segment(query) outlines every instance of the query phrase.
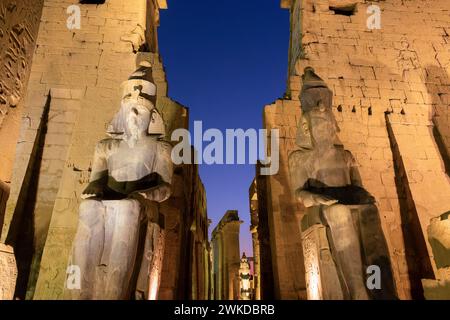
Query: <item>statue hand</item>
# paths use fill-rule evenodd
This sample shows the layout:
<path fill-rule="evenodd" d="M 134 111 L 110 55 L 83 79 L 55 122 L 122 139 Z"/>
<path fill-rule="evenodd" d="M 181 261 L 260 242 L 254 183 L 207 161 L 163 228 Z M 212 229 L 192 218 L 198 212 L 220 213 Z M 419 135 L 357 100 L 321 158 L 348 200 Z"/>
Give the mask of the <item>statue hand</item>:
<path fill-rule="evenodd" d="M 330 206 L 337 203 L 339 201 L 330 197 L 318 194 L 314 194 L 314 201 L 315 199 L 316 203 L 321 204 L 326 206 Z"/>
<path fill-rule="evenodd" d="M 296 197 L 298 201 L 302 202 L 305 207 L 309 208 L 309 207 L 321 205 L 330 206 L 338 202 L 338 200 L 330 198 L 330 197 L 324 195 L 312 193 L 308 191 L 302 190 L 297 190 L 296 193 Z"/>
<path fill-rule="evenodd" d="M 93 197 L 99 197 L 99 198 L 103 197 L 104 191 L 104 187 L 96 181 L 94 181 L 89 184 L 83 192 L 81 196 L 82 199 L 85 199 Z"/>
<path fill-rule="evenodd" d="M 171 189 L 170 185 L 164 183 L 164 184 L 161 185 L 157 187 L 146 190 L 139 191 L 136 193 L 138 193 L 145 198 L 149 200 L 158 202 L 162 202 L 170 198 L 171 194 Z"/>

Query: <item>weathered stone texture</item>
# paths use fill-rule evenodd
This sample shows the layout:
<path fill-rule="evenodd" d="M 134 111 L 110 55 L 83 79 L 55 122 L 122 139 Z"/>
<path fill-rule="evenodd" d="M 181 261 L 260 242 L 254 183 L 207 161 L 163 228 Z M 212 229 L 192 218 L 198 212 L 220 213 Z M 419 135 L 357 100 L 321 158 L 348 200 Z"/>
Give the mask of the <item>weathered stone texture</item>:
<path fill-rule="evenodd" d="M 288 93 L 293 101 L 284 102 L 278 101 L 276 106 L 266 107 L 266 118 L 269 110 L 294 103 L 293 108 L 299 109 L 298 97 L 301 86 L 300 74 L 307 65 L 313 67 L 334 92 L 334 113 L 341 130 L 339 136 L 343 144 L 352 152 L 358 163 L 364 186 L 376 198 L 389 248 L 399 297 L 405 299 L 421 296 L 420 280 L 428 274 L 430 267 L 418 267 L 427 263 L 436 272 L 429 244 L 424 240 L 420 243 L 413 239 L 423 238 L 431 218 L 439 216 L 450 209 L 450 184 L 445 173 L 450 147 L 450 118 L 448 97 L 450 93 L 449 11 L 450 3 L 445 0 L 430 1 L 426 0 L 368 2 L 359 0 L 341 2 L 329 0 L 283 1 L 284 7 L 291 7 L 291 14 L 300 9 L 303 56 L 298 60 L 298 48 L 291 48 L 290 56 L 291 64 L 295 62 L 295 70 L 291 70 Z M 381 29 L 368 30 L 367 21 L 370 16 L 366 10 L 371 3 L 381 7 Z M 295 116 L 283 116 L 278 122 L 291 125 L 282 129 L 281 137 L 295 129 L 299 114 Z M 398 176 L 399 172 L 394 166 L 400 163 L 404 168 L 404 179 Z M 355 9 L 343 13 L 339 10 L 349 4 L 356 4 Z M 281 145 L 295 143 L 292 139 L 282 139 Z M 298 37 L 293 30 L 291 43 L 298 43 Z M 407 190 L 400 190 L 398 184 L 400 178 Z M 399 152 L 394 152 L 392 144 L 393 139 Z M 416 264 L 410 264 L 411 256 L 415 256 Z M 277 203 L 279 198 L 272 196 L 272 202 Z M 277 120 L 277 113 L 271 117 Z"/>
<path fill-rule="evenodd" d="M 25 94 L 28 80 L 30 72 L 31 60 L 34 50 L 36 37 L 38 29 L 43 0 L 21 0 L 17 1 L 9 0 L 5 0 L 0 3 L 0 47 L 2 51 L 0 55 L 0 67 L 1 71 L 0 88 L 0 144 L 1 148 L 0 153 L 0 180 L 10 182 L 11 178 L 15 149 L 20 127 L 20 118 L 23 107 L 23 98 Z"/>

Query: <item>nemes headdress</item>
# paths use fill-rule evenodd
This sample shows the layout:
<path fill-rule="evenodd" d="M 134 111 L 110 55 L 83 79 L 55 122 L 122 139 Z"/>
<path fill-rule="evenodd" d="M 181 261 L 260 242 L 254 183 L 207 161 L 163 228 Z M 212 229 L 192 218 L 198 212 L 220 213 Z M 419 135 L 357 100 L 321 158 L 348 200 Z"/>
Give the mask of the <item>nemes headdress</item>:
<path fill-rule="evenodd" d="M 156 108 L 157 92 L 157 88 L 154 81 L 152 71 L 152 67 L 150 63 L 146 61 L 142 61 L 136 71 L 132 73 L 128 80 L 124 81 L 121 85 L 121 99 L 126 100 L 127 99 L 136 100 L 138 104 L 147 108 L 150 113 L 150 121 L 148 130 L 148 134 L 165 136 L 165 126 L 162 117 Z M 122 106 L 110 124 L 107 131 L 112 135 L 118 135 L 123 134 L 124 130 L 125 113 L 129 111 Z"/>
<path fill-rule="evenodd" d="M 334 124 L 337 132 L 339 132 L 339 128 L 332 112 L 332 98 L 333 94 L 324 81 L 317 75 L 312 67 L 306 67 L 302 76 L 303 85 L 300 95 L 301 108 L 303 115 L 300 120 L 299 129 L 297 132 L 297 145 L 304 149 L 313 149 L 313 141 L 310 130 L 309 112 L 317 108 L 325 108 L 331 120 Z M 336 138 L 336 145 L 341 145 L 340 141 Z"/>
<path fill-rule="evenodd" d="M 143 61 L 135 72 L 131 75 L 127 81 L 125 81 L 121 84 L 122 98 L 131 97 L 138 93 L 138 97 L 142 99 L 146 102 L 153 104 L 147 107 L 150 109 L 155 106 L 156 102 L 156 98 L 157 88 L 154 82 L 152 68 L 151 64 L 149 62 Z"/>
<path fill-rule="evenodd" d="M 332 103 L 332 93 L 329 89 L 325 82 L 317 75 L 312 67 L 306 67 L 302 76 L 302 80 L 303 84 L 302 89 L 300 95 L 301 106 L 303 113 L 308 112 L 317 107 L 318 107 L 320 102 L 326 107 L 331 109 Z"/>

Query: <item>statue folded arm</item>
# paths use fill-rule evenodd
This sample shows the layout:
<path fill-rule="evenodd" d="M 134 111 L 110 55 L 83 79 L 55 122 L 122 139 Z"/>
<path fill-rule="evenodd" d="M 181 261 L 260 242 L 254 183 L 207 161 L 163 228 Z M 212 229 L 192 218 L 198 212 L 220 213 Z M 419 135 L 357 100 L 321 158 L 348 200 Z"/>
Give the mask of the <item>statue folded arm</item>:
<path fill-rule="evenodd" d="M 362 180 L 359 172 L 357 163 L 355 159 L 350 151 L 346 150 L 345 152 L 347 157 L 347 162 L 350 169 L 350 171 L 351 185 L 355 186 L 362 187 Z"/>
<path fill-rule="evenodd" d="M 338 202 L 337 200 L 333 199 L 328 196 L 311 192 L 306 189 L 308 185 L 308 181 L 310 178 L 303 164 L 306 157 L 307 157 L 307 151 L 298 150 L 291 153 L 289 157 L 289 167 L 292 186 L 295 191 L 295 196 L 299 202 L 301 202 L 306 208 L 311 207 L 319 205 L 324 205 L 329 206 L 334 204 Z"/>
<path fill-rule="evenodd" d="M 82 194 L 82 198 L 97 197 L 102 198 L 104 194 L 108 179 L 108 173 L 105 148 L 106 141 L 102 140 L 97 144 L 94 155 L 91 172 L 90 181 L 89 185 L 85 189 Z"/>

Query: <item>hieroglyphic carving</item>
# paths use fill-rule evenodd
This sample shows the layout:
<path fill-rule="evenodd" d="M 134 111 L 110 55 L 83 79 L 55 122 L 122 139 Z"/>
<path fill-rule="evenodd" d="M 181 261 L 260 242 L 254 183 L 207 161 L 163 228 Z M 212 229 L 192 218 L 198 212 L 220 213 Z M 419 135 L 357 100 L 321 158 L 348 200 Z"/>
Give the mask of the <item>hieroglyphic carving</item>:
<path fill-rule="evenodd" d="M 0 300 L 12 300 L 14 293 L 17 274 L 17 269 L 16 265 L 13 251 L 11 247 L 4 245 L 0 243 Z"/>
<path fill-rule="evenodd" d="M 19 1 L 7 0 L 0 3 L 0 47 L 2 49 L 0 56 L 0 126 L 10 107 L 16 107 L 22 99 L 29 72 L 36 36 L 38 29 L 42 4 L 42 0 L 23 0 Z"/>
<path fill-rule="evenodd" d="M 322 291 L 320 278 L 319 259 L 314 239 L 313 240 L 315 230 L 309 230 L 309 232 L 304 233 L 302 237 L 303 253 L 304 253 L 305 271 L 306 282 L 308 293 L 308 300 L 322 300 Z"/>

